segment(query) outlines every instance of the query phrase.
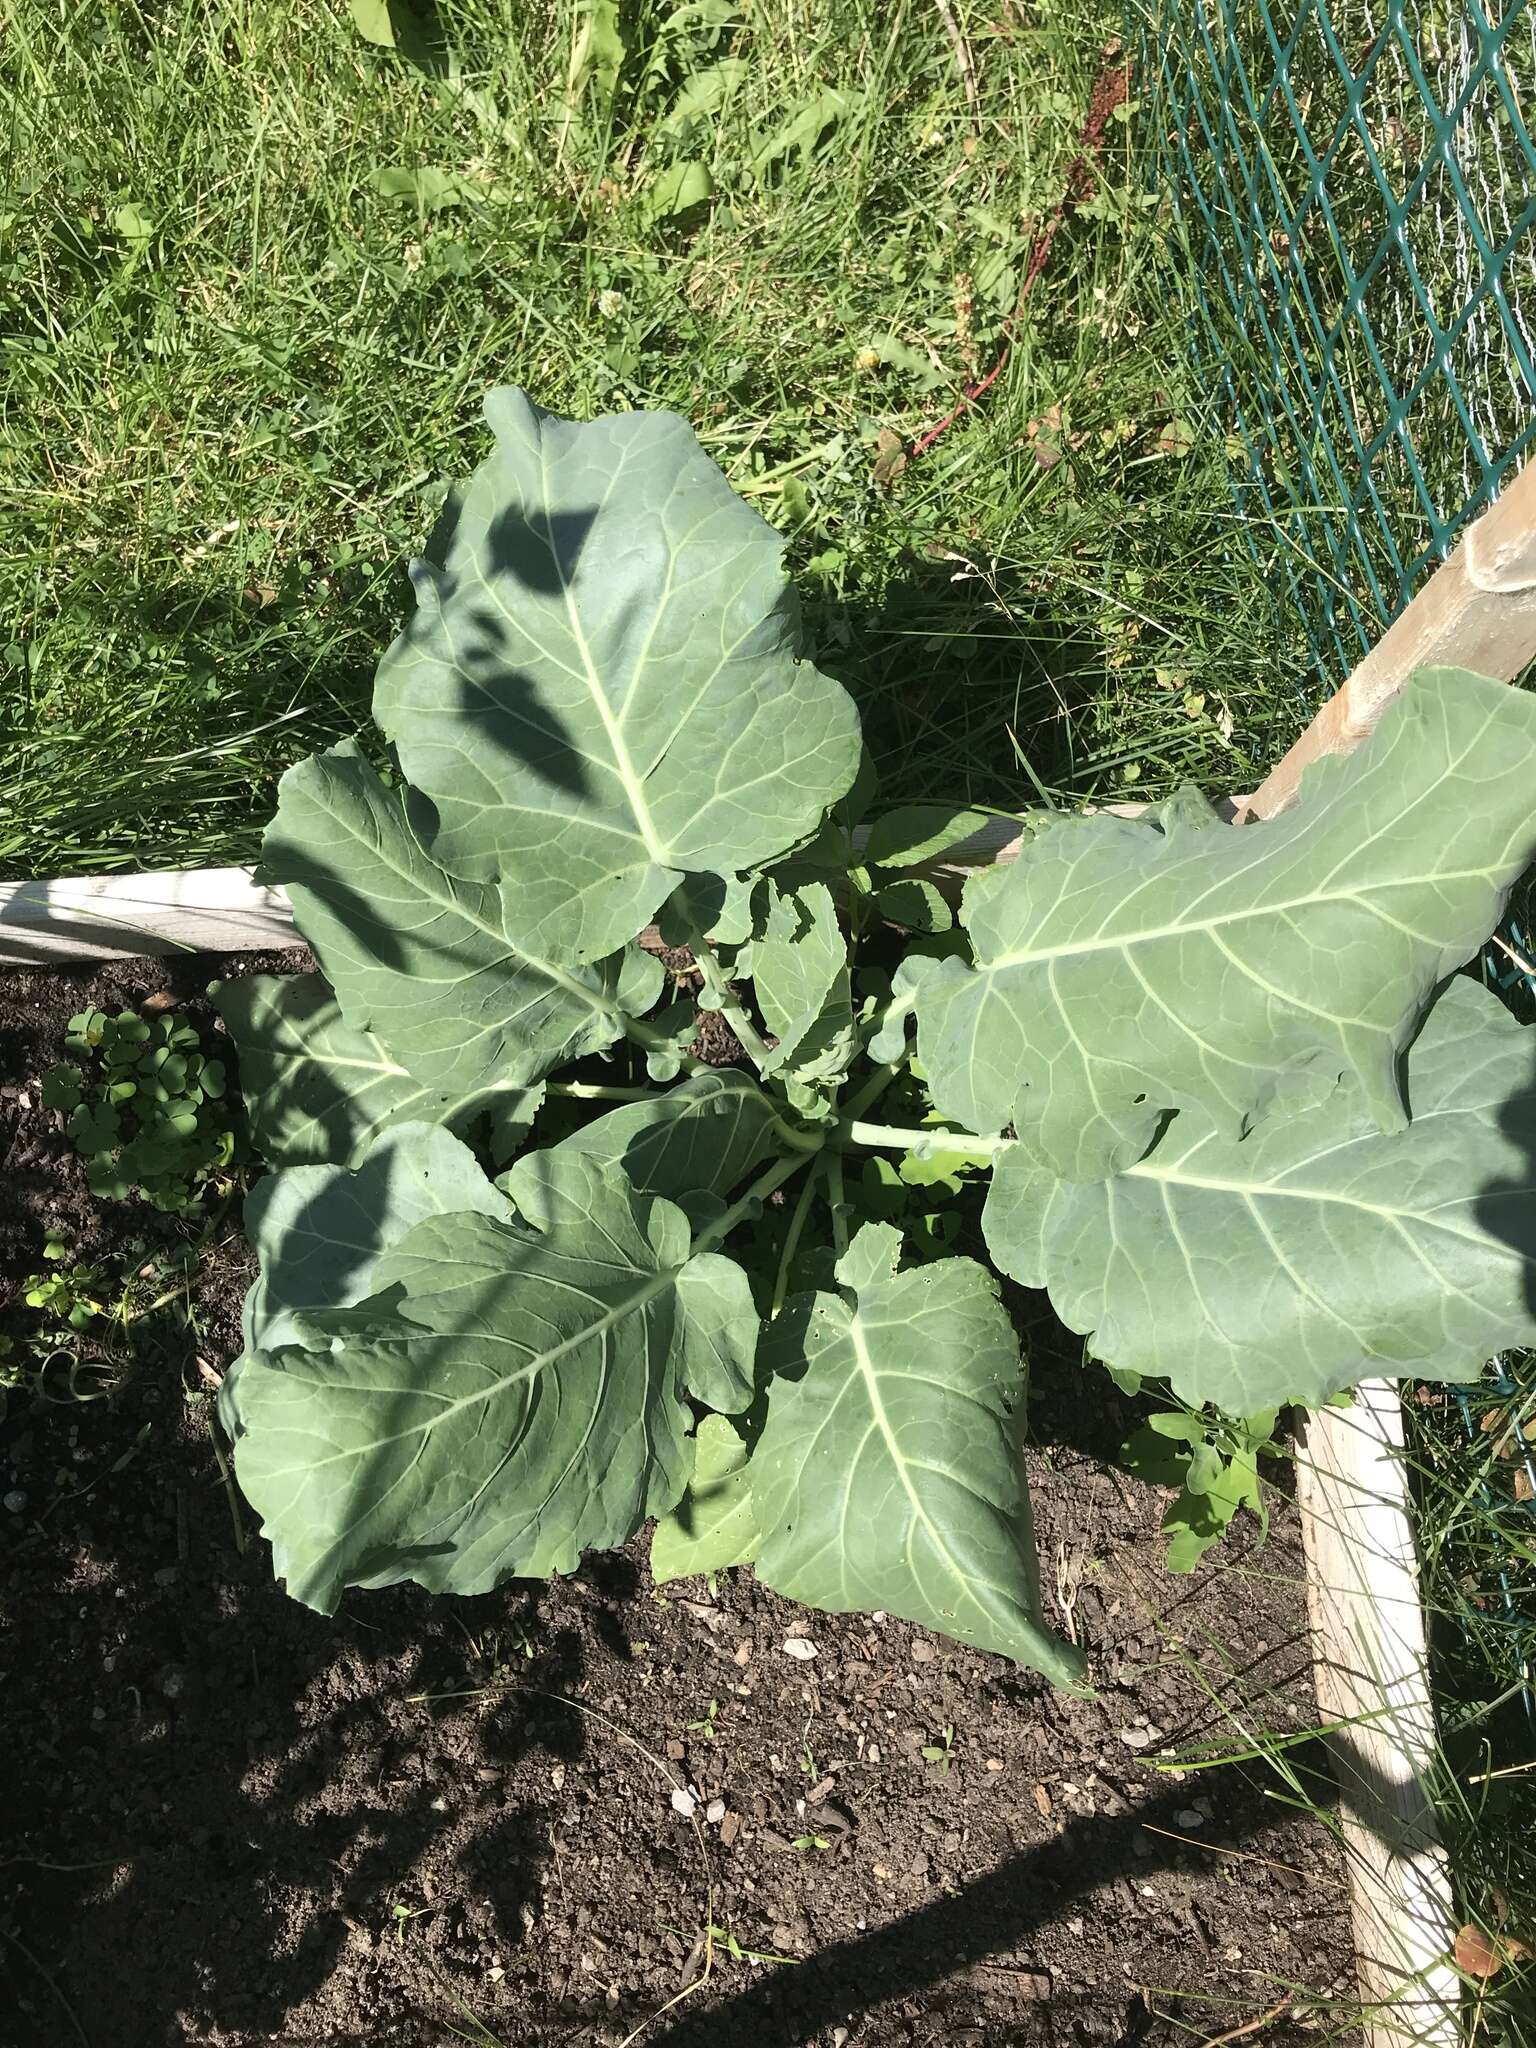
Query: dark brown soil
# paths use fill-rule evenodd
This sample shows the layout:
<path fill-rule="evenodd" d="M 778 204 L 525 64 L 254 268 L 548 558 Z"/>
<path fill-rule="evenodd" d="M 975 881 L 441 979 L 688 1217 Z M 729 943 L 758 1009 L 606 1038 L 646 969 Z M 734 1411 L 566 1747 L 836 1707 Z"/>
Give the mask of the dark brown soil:
<path fill-rule="evenodd" d="M 1155 1531 L 1163 1500 L 1109 1468 L 1128 1413 L 1103 1376 L 1060 1360 L 1036 1368 L 1033 1470 L 1044 1578 L 1093 1658 L 1098 1697 L 1072 1701 L 1028 1674 L 883 1617 L 838 1620 L 794 1609 L 743 1575 L 654 1592 L 641 1541 L 555 1586 L 516 1583 L 480 1600 L 432 1599 L 413 1590 L 353 1595 L 333 1621 L 307 1613 L 272 1583 L 265 1547 L 220 1478 L 206 1388 L 234 1353 L 248 1257 L 231 1221 L 201 1257 L 187 1317 L 172 1303 L 135 1329 L 112 1399 L 14 1407 L 0 1435 L 0 1735 L 6 1768 L 0 1860 L 0 2038 L 7 2048 L 160 2048 L 178 2043 L 619 2044 L 638 2030 L 651 2047 L 1202 2042 L 1277 2008 L 1257 2039 L 1275 2048 L 1329 2031 L 1313 1999 L 1352 1992 L 1342 1864 L 1324 1824 L 1285 1805 L 1264 1767 L 1159 1772 L 1153 1760 L 1197 1741 L 1238 1746 L 1221 1707 L 1257 1700 L 1250 1724 L 1286 1729 L 1311 1719 L 1297 1543 L 1283 1511 L 1262 1552 L 1245 1533 L 1193 1580 L 1164 1573 Z M 73 1009 L 171 990 L 194 1000 L 217 965 L 206 960 L 0 977 L 0 1254 L 9 1297 L 55 1230 L 88 1255 L 186 1227 L 93 1201 L 35 1086 Z M 698 1795 L 691 1819 L 673 1809 L 674 1785 Z"/>

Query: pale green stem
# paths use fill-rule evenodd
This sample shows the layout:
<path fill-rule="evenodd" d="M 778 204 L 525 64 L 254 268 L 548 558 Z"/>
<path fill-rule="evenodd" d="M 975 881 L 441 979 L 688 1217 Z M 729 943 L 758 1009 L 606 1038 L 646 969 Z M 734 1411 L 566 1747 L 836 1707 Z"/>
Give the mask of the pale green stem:
<path fill-rule="evenodd" d="M 774 1125 L 781 1138 L 796 1151 L 806 1155 L 821 1151 L 826 1143 L 829 1133 L 826 1129 L 819 1132 L 789 1124 L 780 1117 L 775 1117 Z"/>
<path fill-rule="evenodd" d="M 621 1102 L 630 1102 L 656 1099 L 656 1090 L 637 1087 L 580 1082 L 546 1083 L 546 1092 L 549 1096 L 581 1100 L 597 1100 Z"/>
<path fill-rule="evenodd" d="M 841 1157 L 833 1151 L 828 1158 L 829 1200 L 836 1258 L 840 1261 L 848 1247 L 848 1234 L 846 1216 L 846 1204 Z"/>
<path fill-rule="evenodd" d="M 791 1157 L 778 1159 L 758 1177 L 736 1203 L 705 1227 L 693 1240 L 694 1253 L 708 1251 L 723 1241 L 732 1229 L 784 1182 L 807 1165 L 814 1155 L 800 1151 Z"/>
<path fill-rule="evenodd" d="M 732 991 L 705 937 L 695 932 L 691 941 L 691 949 L 705 985 L 715 1001 L 715 1005 L 760 1073 L 769 1059 L 769 1048 Z"/>
<path fill-rule="evenodd" d="M 788 1224 L 776 1275 L 769 1312 L 769 1320 L 775 1319 L 781 1311 L 787 1296 L 790 1268 L 807 1220 L 821 1170 L 819 1161 L 813 1167 L 802 1186 Z"/>
<path fill-rule="evenodd" d="M 964 1153 L 989 1159 L 1015 1141 L 1004 1137 L 990 1137 L 932 1127 L 918 1128 L 885 1125 L 844 1118 L 836 1126 L 839 1143 L 863 1147 L 913 1150 L 923 1146 L 932 1146 L 947 1153 Z"/>

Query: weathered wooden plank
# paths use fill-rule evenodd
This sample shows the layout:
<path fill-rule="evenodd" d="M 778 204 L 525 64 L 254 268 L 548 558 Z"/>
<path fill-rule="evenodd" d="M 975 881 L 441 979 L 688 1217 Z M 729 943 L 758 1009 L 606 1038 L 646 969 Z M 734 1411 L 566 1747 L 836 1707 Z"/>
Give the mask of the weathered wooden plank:
<path fill-rule="evenodd" d="M 247 868 L 221 868 L 0 883 L 0 961 L 14 966 L 43 966 L 66 960 L 199 951 L 261 950 L 300 943 L 283 891 L 254 883 Z"/>
<path fill-rule="evenodd" d="M 1367 2033 L 1371 2048 L 1456 2048 L 1460 1981 L 1448 1958 L 1455 1934 L 1448 1866 L 1438 1835 L 1429 1783 L 1436 1753 L 1436 1728 L 1427 1667 L 1427 1647 L 1403 1456 L 1403 1415 L 1395 1385 L 1373 1379 L 1358 1387 L 1352 1408 L 1324 1408 L 1307 1418 L 1298 1443 L 1296 1470 L 1317 1698 L 1339 1787 L 1361 1995 L 1371 2013 Z"/>
<path fill-rule="evenodd" d="M 1370 732 L 1416 668 L 1448 664 L 1510 682 L 1536 661 L 1536 461 L 1521 470 L 1496 502 L 1467 531 L 1464 539 L 1346 680 L 1242 808 L 1245 816 L 1264 819 L 1295 804 L 1301 775 L 1308 763 L 1325 755 L 1349 751 Z"/>

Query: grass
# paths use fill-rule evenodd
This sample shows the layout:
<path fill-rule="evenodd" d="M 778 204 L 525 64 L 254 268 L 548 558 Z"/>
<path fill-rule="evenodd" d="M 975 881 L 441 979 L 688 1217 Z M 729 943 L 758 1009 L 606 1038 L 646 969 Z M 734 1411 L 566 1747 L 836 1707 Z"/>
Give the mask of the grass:
<path fill-rule="evenodd" d="M 938 6 L 934 0 L 633 0 L 615 44 L 601 0 L 444 0 L 413 50 L 370 43 L 356 23 L 389 14 L 366 0 L 19 2 L 7 14 L 0 245 L 0 876 L 249 859 L 286 764 L 365 722 L 373 665 L 409 609 L 403 564 L 484 444 L 478 401 L 489 384 L 517 381 L 557 412 L 672 405 L 788 541 L 814 654 L 857 693 L 887 788 L 1009 807 L 1161 794 L 1183 778 L 1247 788 L 1295 733 L 1311 661 L 1305 619 L 1272 594 L 1265 572 L 1295 553 L 1286 527 L 1241 528 L 1232 509 L 1224 420 L 1184 372 L 1186 328 L 1161 270 L 1145 105 L 1110 123 L 1099 184 L 1056 239 L 994 386 L 928 449 L 892 466 L 997 359 L 1037 233 L 1061 198 L 1119 7 L 1109 0 Z M 1429 1596 L 1437 1613 L 1461 1902 L 1470 1917 L 1536 1921 L 1536 1771 L 1482 1778 L 1536 1755 L 1518 1695 L 1530 1650 L 1504 1597 L 1533 1602 L 1530 1516 L 1490 1435 L 1449 1406 L 1413 1410 Z M 1526 2042 L 1517 1972 L 1503 1973 L 1473 2011 L 1478 2040 Z M 1510 1367 L 1530 1402 L 1530 1362 Z"/>
<path fill-rule="evenodd" d="M 913 440 L 995 359 L 1035 233 L 1062 196 L 1115 8 L 1009 7 L 970 20 L 964 72 L 932 0 L 791 0 L 629 8 L 616 85 L 589 76 L 568 114 L 566 84 L 587 14 L 579 5 L 444 4 L 430 68 L 363 40 L 340 0 L 55 10 L 29 0 L 10 19 L 0 422 L 1 874 L 18 875 L 248 858 L 284 765 L 364 720 L 373 665 L 410 605 L 403 569 L 447 488 L 485 446 L 478 402 L 491 383 L 517 381 L 557 412 L 668 405 L 686 412 L 738 488 L 789 535 L 815 653 L 858 691 L 889 784 L 1017 806 L 1041 786 L 1070 801 L 1194 773 L 1239 780 L 1262 758 L 1276 634 L 1235 533 L 1220 455 L 1175 383 L 1180 331 L 1150 271 L 1154 231 L 1133 120 L 1110 122 L 1102 185 L 1055 243 L 1002 376 L 983 402 L 889 483 L 874 474 L 882 434 Z M 657 215 L 657 187 L 678 161 L 708 165 L 715 194 L 683 215 Z M 734 87 L 708 117 L 685 118 L 723 79 Z"/>
<path fill-rule="evenodd" d="M 1455 1873 L 1459 1915 L 1494 1936 L 1504 1932 L 1526 1941 L 1528 1958 L 1483 1984 L 1471 1983 L 1470 2032 L 1495 2048 L 1529 2048 L 1536 2040 L 1536 1740 L 1536 1511 L 1531 1507 L 1536 1478 L 1536 1355 L 1514 1354 L 1501 1359 L 1487 1381 L 1463 1394 L 1425 1387 L 1407 1406 L 1408 1435 L 1443 1753 L 1439 1815 Z"/>

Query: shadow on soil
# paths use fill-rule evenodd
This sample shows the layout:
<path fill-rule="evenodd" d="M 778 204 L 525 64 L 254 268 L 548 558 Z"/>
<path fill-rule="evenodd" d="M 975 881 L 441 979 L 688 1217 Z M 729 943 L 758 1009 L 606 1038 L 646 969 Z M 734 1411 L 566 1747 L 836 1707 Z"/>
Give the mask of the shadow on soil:
<path fill-rule="evenodd" d="M 0 1875 L 0 1966 L 16 2002 L 5 2048 L 54 2048 L 74 2015 L 95 2048 L 328 2044 L 446 2048 L 471 1996 L 495 2042 L 618 2041 L 697 1974 L 706 1908 L 690 1826 L 669 1815 L 653 1764 L 612 1738 L 627 1723 L 660 1753 L 658 1727 L 685 1729 L 676 1698 L 729 1687 L 727 1645 L 746 1629 L 764 1645 L 764 1597 L 720 1593 L 731 1624 L 718 1645 L 677 1610 L 657 1610 L 630 1555 L 593 1559 L 576 1580 L 551 1588 L 514 1584 L 480 1600 L 433 1600 L 411 1589 L 351 1596 L 333 1620 L 307 1613 L 272 1584 L 264 1545 L 235 1554 L 227 1501 L 206 1448 L 144 1376 L 121 1403 L 9 1448 L 38 1486 L 36 1523 L 9 1556 L 0 1741 L 25 1764 L 8 1796 Z M 830 2042 L 839 2026 L 880 2047 L 917 2038 L 977 2044 L 988 2016 L 987 2042 L 1172 2041 L 1203 2013 L 1198 1997 L 1142 1997 L 1126 1982 L 1109 2032 L 1101 1993 L 1035 1975 L 1039 1941 L 1059 1943 L 1085 1894 L 1122 1891 L 1129 1925 L 1151 1878 L 1211 1861 L 1179 1819 L 1196 1786 L 1159 1787 L 1128 1757 L 1130 1807 L 1046 1826 L 1027 1810 L 920 1903 L 865 1931 L 816 1940 L 801 1960 L 749 1974 L 736 1965 L 656 2021 L 646 2038 L 676 2048 Z M 988 1673 L 992 1741 L 1057 1752 L 1022 1773 L 1093 1775 L 1094 1748 L 1030 1673 Z M 614 2002 L 579 1971 L 593 1904 L 625 1883 L 625 1922 L 647 1935 L 671 1922 L 682 1938 Z M 802 1858 L 805 1902 L 820 1929 L 851 1925 L 852 1900 L 878 1903 L 857 1831 L 832 1859 Z M 1226 1853 L 1275 1828 L 1276 1810 L 1261 1776 L 1226 1766 L 1203 1774 Z M 750 1882 L 799 1884 L 787 1841 L 739 1860 L 711 1846 L 720 1921 L 754 1933 Z M 1338 1891 L 1295 1880 L 1262 1906 L 1324 1952 L 1339 1917 Z M 820 1618 L 822 1713 L 853 1699 L 842 1673 L 857 1648 L 854 1627 Z M 1231 1733 L 1216 1703 L 1166 1730 L 1167 1744 L 1227 1746 Z M 1306 1644 L 1265 1642 L 1260 1692 L 1305 1671 Z M 84 1446 L 97 1481 L 83 1494 L 41 1476 Z M 528 1972 L 515 2001 L 479 2004 L 488 1969 Z M 702 1778 L 714 1754 L 697 1732 L 672 1772 Z M 1186 1955 L 1213 1946 L 1209 1920 L 1187 1905 Z M 1292 1754 L 1326 1804 L 1321 1756 Z M 790 1738 L 804 1708 L 766 1698 Z M 786 1833 L 801 1825 L 783 1792 L 770 1820 Z M 735 1808 L 752 1776 L 721 1761 Z M 1109 1697 L 1128 1694 L 1112 1657 L 1099 1674 Z M 940 2033 L 909 2033 L 911 2001 Z M 1229 1668 L 1218 1695 L 1242 1693 L 1246 1676 Z M 767 1615 L 767 1653 L 790 1609 Z M 547 1969 L 536 1952 L 547 1941 L 563 1964 Z"/>

